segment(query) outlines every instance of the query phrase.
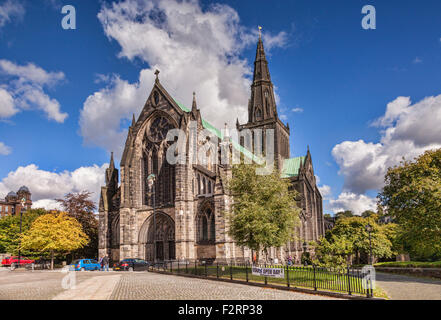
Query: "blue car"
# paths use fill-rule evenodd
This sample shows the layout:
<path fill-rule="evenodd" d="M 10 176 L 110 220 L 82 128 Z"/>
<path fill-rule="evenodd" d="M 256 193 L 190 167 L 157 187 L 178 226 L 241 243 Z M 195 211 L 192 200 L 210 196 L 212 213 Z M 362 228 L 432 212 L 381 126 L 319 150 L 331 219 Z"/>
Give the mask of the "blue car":
<path fill-rule="evenodd" d="M 100 270 L 101 266 L 100 265 L 96 260 L 90 259 L 78 259 L 80 260 L 76 260 L 70 264 L 69 270 L 74 271 L 87 271 Z"/>

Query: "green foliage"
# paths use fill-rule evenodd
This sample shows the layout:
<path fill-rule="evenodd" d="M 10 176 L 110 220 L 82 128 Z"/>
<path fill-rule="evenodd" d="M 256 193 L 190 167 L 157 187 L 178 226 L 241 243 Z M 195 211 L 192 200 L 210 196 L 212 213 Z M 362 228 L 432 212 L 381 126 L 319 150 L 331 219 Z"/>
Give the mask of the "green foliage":
<path fill-rule="evenodd" d="M 315 248 L 317 260 L 317 264 L 329 267 L 341 267 L 346 265 L 351 255 L 357 259 L 357 265 L 362 256 L 368 256 L 370 252 L 370 242 L 372 246 L 372 255 L 378 258 L 389 258 L 396 253 L 393 248 L 396 235 L 397 226 L 393 224 L 383 225 L 378 225 L 373 217 L 368 218 L 358 217 L 351 217 L 347 218 L 342 218 L 338 219 L 333 229 L 327 232 L 325 238 L 322 238 Z M 369 234 L 365 227 L 369 224 L 372 228 L 370 240 L 369 242 Z"/>
<path fill-rule="evenodd" d="M 376 214 L 376 212 L 369 210 L 364 211 L 361 215 L 364 219 L 365 218 L 371 217 L 371 216 Z"/>
<path fill-rule="evenodd" d="M 349 217 L 353 217 L 354 215 L 352 211 L 347 210 L 345 211 L 336 213 L 335 216 L 336 219 L 346 218 Z"/>
<path fill-rule="evenodd" d="M 382 267 L 393 267 L 412 268 L 441 268 L 441 261 L 430 262 L 426 262 L 406 261 L 402 261 L 398 262 L 386 262 L 376 263 L 375 266 Z"/>
<path fill-rule="evenodd" d="M 256 172 L 257 165 L 252 165 L 241 164 L 233 166 L 232 177 L 228 184 L 230 192 L 234 195 L 233 209 L 231 214 L 227 214 L 230 225 L 230 234 L 239 246 L 245 246 L 257 252 L 273 247 L 280 247 L 284 245 L 289 241 L 293 239 L 295 227 L 298 225 L 300 209 L 296 206 L 296 200 L 297 192 L 291 189 L 291 184 L 288 180 L 280 178 L 280 173 L 276 171 L 268 175 L 257 175 Z"/>
<path fill-rule="evenodd" d="M 20 215 L 9 215 L 0 219 L 0 253 L 8 253 L 12 255 L 18 255 L 18 250 L 20 242 Z M 22 233 L 26 232 L 30 227 L 34 221 L 38 217 L 47 213 L 47 211 L 43 209 L 30 209 L 22 214 Z M 35 257 L 32 252 L 26 251 L 21 252 L 21 255 L 31 258 Z"/>
<path fill-rule="evenodd" d="M 316 258 L 315 263 L 321 267 L 325 267 L 342 268 L 347 266 L 349 257 L 353 252 L 353 243 L 344 237 L 338 237 L 334 235 L 330 234 L 328 236 L 321 239 L 319 244 L 314 244 Z"/>
<path fill-rule="evenodd" d="M 66 253 L 83 247 L 87 244 L 89 240 L 87 236 L 83 231 L 80 223 L 75 219 L 63 212 L 59 213 L 47 213 L 39 217 L 33 222 L 29 230 L 28 230 L 22 235 L 21 242 L 22 249 L 26 249 L 44 253 L 51 253 L 52 262 L 51 264 L 53 268 L 54 253 L 59 252 Z"/>
<path fill-rule="evenodd" d="M 400 225 L 400 237 L 402 247 L 408 250 L 414 256 L 426 259 L 441 257 L 441 149 L 434 151 L 428 151 L 413 161 L 404 161 L 398 166 L 389 169 L 385 178 L 385 185 L 379 197 L 382 206 L 388 210 L 388 214 Z"/>
<path fill-rule="evenodd" d="M 72 253 L 74 257 L 79 257 L 90 258 L 97 257 L 98 253 L 98 222 L 95 216 L 96 205 L 94 203 L 90 198 L 92 193 L 85 191 L 77 193 L 70 193 L 65 195 L 64 199 L 57 199 L 57 200 L 68 214 L 71 217 L 75 218 L 81 225 L 84 231 L 89 239 L 89 243 L 84 247 L 76 250 Z"/>

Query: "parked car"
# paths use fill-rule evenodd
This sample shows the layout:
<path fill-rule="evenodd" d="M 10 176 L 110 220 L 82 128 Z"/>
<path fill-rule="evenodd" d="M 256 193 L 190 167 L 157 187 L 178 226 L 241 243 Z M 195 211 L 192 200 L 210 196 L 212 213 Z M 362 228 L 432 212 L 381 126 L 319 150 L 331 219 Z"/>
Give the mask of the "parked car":
<path fill-rule="evenodd" d="M 5 266 L 11 266 L 11 264 L 15 264 L 18 265 L 18 256 L 13 256 L 11 257 L 4 257 L 6 258 L 2 260 L 2 265 Z M 21 266 L 29 264 L 35 263 L 35 260 L 29 259 L 25 257 L 20 257 L 20 264 Z"/>
<path fill-rule="evenodd" d="M 87 271 L 100 270 L 101 266 L 98 262 L 98 261 L 91 259 L 79 259 L 72 262 L 69 267 L 69 270 L 74 271 Z"/>
<path fill-rule="evenodd" d="M 125 259 L 121 261 L 118 263 L 114 264 L 113 269 L 115 271 L 143 271 L 148 270 L 150 264 L 146 261 L 141 259 L 134 258 L 132 259 Z"/>

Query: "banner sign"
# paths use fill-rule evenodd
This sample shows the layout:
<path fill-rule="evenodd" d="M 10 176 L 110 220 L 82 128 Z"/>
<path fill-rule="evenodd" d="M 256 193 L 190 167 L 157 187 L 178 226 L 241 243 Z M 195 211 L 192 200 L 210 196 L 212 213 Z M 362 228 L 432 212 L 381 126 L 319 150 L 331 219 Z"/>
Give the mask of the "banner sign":
<path fill-rule="evenodd" d="M 252 273 L 253 275 L 270 277 L 277 278 L 284 278 L 284 268 L 262 268 L 253 266 L 252 269 Z"/>

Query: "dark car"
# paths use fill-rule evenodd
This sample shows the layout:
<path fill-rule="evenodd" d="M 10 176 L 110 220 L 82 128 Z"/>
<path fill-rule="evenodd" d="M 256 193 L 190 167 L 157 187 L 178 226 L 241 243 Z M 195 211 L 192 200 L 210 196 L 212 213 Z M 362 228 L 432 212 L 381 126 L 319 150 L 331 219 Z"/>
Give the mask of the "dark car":
<path fill-rule="evenodd" d="M 132 258 L 134 259 L 125 259 L 121 261 L 118 263 L 114 264 L 113 269 L 115 271 L 147 271 L 149 267 L 149 263 L 147 261 L 140 259 Z"/>

